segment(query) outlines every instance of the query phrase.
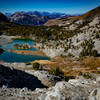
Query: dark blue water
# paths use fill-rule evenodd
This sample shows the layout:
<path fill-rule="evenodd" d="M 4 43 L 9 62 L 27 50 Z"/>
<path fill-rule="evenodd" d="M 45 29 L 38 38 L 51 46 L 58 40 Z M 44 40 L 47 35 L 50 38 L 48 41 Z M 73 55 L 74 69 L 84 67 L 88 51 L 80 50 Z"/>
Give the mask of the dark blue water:
<path fill-rule="evenodd" d="M 50 60 L 50 58 L 48 57 L 43 56 L 31 55 L 24 55 L 15 53 L 7 52 L 7 51 L 3 53 L 0 55 L 0 60 L 6 62 L 12 62 L 10 63 L 15 62 L 26 62 L 24 63 L 29 62 L 36 60 Z"/>
<path fill-rule="evenodd" d="M 45 56 L 29 55 L 24 55 L 10 52 L 6 51 L 9 49 L 17 49 L 12 46 L 17 43 L 18 44 L 29 43 L 31 47 L 33 44 L 34 46 L 34 42 L 32 41 L 26 41 L 16 40 L 6 46 L 2 46 L 3 49 L 5 49 L 5 53 L 4 51 L 0 56 L 0 61 L 9 62 L 11 63 L 16 62 L 26 62 L 24 63 L 29 62 L 36 60 L 50 60 L 50 58 Z M 31 48 L 33 49 L 27 49 L 29 50 L 34 51 L 38 50 L 35 48 Z"/>

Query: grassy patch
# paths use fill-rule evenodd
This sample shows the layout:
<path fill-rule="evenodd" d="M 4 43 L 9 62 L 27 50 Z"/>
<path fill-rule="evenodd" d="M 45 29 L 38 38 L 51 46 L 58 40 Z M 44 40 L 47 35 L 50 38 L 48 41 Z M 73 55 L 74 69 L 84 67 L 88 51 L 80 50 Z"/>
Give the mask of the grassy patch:
<path fill-rule="evenodd" d="M 88 57 L 84 59 L 83 58 L 82 64 L 83 62 L 83 65 L 92 69 L 96 69 L 100 67 L 100 58 L 92 57 Z"/>
<path fill-rule="evenodd" d="M 74 79 L 76 77 L 72 76 L 68 76 L 64 75 L 64 72 L 58 67 L 52 69 L 48 72 L 51 74 L 58 76 L 64 81 L 69 81 L 70 79 Z"/>

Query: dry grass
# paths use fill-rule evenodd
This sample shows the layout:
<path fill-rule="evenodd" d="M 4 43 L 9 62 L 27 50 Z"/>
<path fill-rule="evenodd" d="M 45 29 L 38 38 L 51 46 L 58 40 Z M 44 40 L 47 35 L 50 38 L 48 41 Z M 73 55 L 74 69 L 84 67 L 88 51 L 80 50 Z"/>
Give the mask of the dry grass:
<path fill-rule="evenodd" d="M 95 69 L 100 68 L 100 58 L 89 57 L 84 59 L 83 58 L 82 64 L 83 62 L 83 65 L 91 69 L 97 70 Z"/>
<path fill-rule="evenodd" d="M 74 20 L 81 20 L 86 18 L 90 13 L 91 12 L 88 12 L 84 14 L 75 18 Z"/>
<path fill-rule="evenodd" d="M 74 76 L 75 77 L 81 73 L 85 74 L 92 73 L 90 72 L 95 73 L 100 73 L 100 58 L 93 57 L 89 57 L 85 58 L 82 60 L 76 61 L 78 60 L 71 58 L 67 58 L 58 57 L 54 58 L 49 61 L 41 61 L 41 60 L 36 62 L 40 63 L 42 65 L 44 70 L 52 71 L 58 68 L 63 72 L 65 76 Z"/>
<path fill-rule="evenodd" d="M 92 72 L 97 73 L 98 72 L 99 74 L 100 70 L 100 58 L 90 57 L 85 58 L 82 60 L 78 61 L 72 58 L 66 58 L 58 57 L 54 58 L 50 61 L 54 62 L 56 63 L 49 64 L 51 67 L 51 71 L 53 67 L 54 70 L 54 68 L 58 68 L 63 71 L 66 76 L 77 76 L 80 72 L 83 73 L 91 73 Z"/>

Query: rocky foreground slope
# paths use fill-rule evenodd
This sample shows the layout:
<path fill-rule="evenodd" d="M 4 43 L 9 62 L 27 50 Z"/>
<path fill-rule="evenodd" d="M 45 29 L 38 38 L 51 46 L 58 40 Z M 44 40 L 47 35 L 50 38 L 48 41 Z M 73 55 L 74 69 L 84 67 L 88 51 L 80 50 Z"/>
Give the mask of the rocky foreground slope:
<path fill-rule="evenodd" d="M 50 74 L 49 74 L 46 72 L 41 74 L 41 71 L 35 72 L 29 72 L 29 70 L 25 72 L 25 71 L 18 70 L 12 67 L 3 66 L 6 65 L 11 65 L 9 64 L 3 64 L 3 62 L 0 66 L 0 86 L 1 84 L 0 91 L 0 100 L 100 100 L 100 76 L 98 75 L 97 75 L 92 79 L 83 79 L 85 78 L 77 79 L 72 79 L 67 82 L 63 81 L 57 82 L 55 85 L 48 88 L 44 86 L 41 82 L 41 77 L 43 77 L 45 78 L 42 79 L 47 80 L 45 77 L 48 77 L 49 80 L 49 76 L 51 78 Z M 45 74 L 47 73 L 47 75 Z"/>
<path fill-rule="evenodd" d="M 0 87 L 0 100 L 100 100 L 100 89 L 97 85 L 96 81 L 82 80 L 71 80 L 68 82 L 61 82 L 57 83 L 54 87 L 51 87 L 47 89 L 37 89 L 34 91 L 29 90 L 26 88 L 20 89 L 10 88 L 6 88 L 4 85 L 1 89 Z"/>

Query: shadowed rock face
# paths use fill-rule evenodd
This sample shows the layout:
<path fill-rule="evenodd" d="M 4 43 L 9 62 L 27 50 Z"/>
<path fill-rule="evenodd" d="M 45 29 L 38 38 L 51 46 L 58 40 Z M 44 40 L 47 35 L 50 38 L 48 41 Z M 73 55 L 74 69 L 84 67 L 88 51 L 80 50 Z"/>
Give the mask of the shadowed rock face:
<path fill-rule="evenodd" d="M 4 51 L 4 50 L 0 48 L 0 53 L 1 55 Z"/>
<path fill-rule="evenodd" d="M 7 85 L 9 89 L 10 88 L 24 88 L 25 87 L 29 89 L 34 90 L 37 88 L 45 88 L 45 86 L 40 82 L 42 81 L 40 81 L 34 76 L 24 72 L 24 71 L 13 69 L 12 69 L 8 67 L 6 67 L 2 65 L 0 65 L 0 78 L 1 76 L 0 81 L 0 86 Z"/>
<path fill-rule="evenodd" d="M 8 22 L 8 20 L 6 16 L 1 13 L 0 14 L 0 23 L 1 21 Z"/>

